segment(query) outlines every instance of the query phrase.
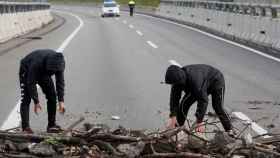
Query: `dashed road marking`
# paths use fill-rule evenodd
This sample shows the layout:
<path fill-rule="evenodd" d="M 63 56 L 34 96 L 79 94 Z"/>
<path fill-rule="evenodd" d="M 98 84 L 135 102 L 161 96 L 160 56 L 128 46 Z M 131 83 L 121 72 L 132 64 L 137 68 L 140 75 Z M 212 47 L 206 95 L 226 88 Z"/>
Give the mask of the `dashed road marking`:
<path fill-rule="evenodd" d="M 136 15 L 147 17 L 161 21 L 172 24 L 185 28 L 191 30 L 198 32 L 212 38 L 228 43 L 236 46 L 247 50 L 254 53 L 262 56 L 269 59 L 273 60 L 277 62 L 280 62 L 280 59 L 273 56 L 267 54 L 258 50 L 252 48 L 238 43 L 215 35 L 198 29 L 190 26 L 188 26 L 174 22 L 164 19 L 163 19 L 156 17 L 150 16 L 148 15 L 138 14 Z"/>
<path fill-rule="evenodd" d="M 127 21 L 125 20 L 122 21 L 124 22 L 122 23 L 127 24 Z"/>
<path fill-rule="evenodd" d="M 143 36 L 143 33 L 141 31 L 137 30 L 136 32 L 139 36 Z"/>
<path fill-rule="evenodd" d="M 76 18 L 76 20 L 77 18 L 79 22 L 79 26 L 67 37 L 56 51 L 59 52 L 63 52 L 65 49 L 69 44 L 72 40 L 77 34 L 84 25 L 84 23 L 82 19 L 78 16 L 74 14 L 67 12 L 63 12 L 61 13 L 65 13 L 70 15 Z M 62 11 L 57 11 L 60 12 Z"/>
<path fill-rule="evenodd" d="M 133 29 L 135 27 L 131 24 L 130 23 L 129 28 Z"/>
<path fill-rule="evenodd" d="M 158 48 L 158 46 L 152 42 L 151 41 L 147 41 L 148 44 L 152 47 L 156 49 Z"/>

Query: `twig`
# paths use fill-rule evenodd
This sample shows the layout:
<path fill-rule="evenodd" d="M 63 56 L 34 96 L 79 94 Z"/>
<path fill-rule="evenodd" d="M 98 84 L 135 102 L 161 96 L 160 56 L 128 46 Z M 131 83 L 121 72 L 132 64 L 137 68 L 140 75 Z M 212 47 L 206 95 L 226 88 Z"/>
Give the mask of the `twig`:
<path fill-rule="evenodd" d="M 256 142 L 263 144 L 270 144 L 278 142 L 280 142 L 280 136 L 275 136 L 275 137 L 263 139 L 256 140 Z"/>
<path fill-rule="evenodd" d="M 187 120 L 186 118 L 189 129 L 191 128 L 190 122 L 188 118 Z"/>
<path fill-rule="evenodd" d="M 153 153 L 153 154 L 157 154 L 156 150 L 155 150 L 152 142 L 150 142 L 150 146 Z"/>
<path fill-rule="evenodd" d="M 38 143 L 45 140 L 51 138 L 49 137 L 53 137 L 60 141 L 60 142 L 71 145 L 75 145 L 84 144 L 86 141 L 83 139 L 76 137 L 65 136 L 61 136 L 57 135 L 58 136 L 53 136 L 33 134 L 22 134 L 16 133 L 0 132 L 0 139 L 16 140 L 20 140 L 24 142 L 33 142 Z"/>
<path fill-rule="evenodd" d="M 115 135 L 111 134 L 95 134 L 97 135 L 93 135 L 88 138 L 88 140 L 92 141 L 97 140 L 102 140 L 112 142 L 118 141 L 123 142 L 137 142 L 141 140 L 140 138 L 139 138 L 128 136 Z"/>
<path fill-rule="evenodd" d="M 163 133 L 162 132 L 160 136 L 163 137 L 169 138 L 175 135 L 176 135 L 181 131 L 185 129 L 185 127 L 184 126 L 180 126 L 182 127 L 175 128 L 167 131 Z"/>
<path fill-rule="evenodd" d="M 231 157 L 232 153 L 238 148 L 239 148 L 239 143 L 235 143 L 231 149 L 226 156 L 227 157 Z M 238 138 L 242 135 L 243 131 L 244 133 L 245 131 L 251 124 L 248 123 L 246 126 L 246 127 L 243 128 L 237 137 L 234 138 L 236 139 L 240 139 Z"/>
<path fill-rule="evenodd" d="M 221 122 L 220 121 L 217 121 L 213 122 L 206 122 L 204 123 L 205 127 L 207 125 L 212 125 L 216 126 L 216 128 L 220 130 L 219 126 L 216 124 Z"/>
<path fill-rule="evenodd" d="M 6 158 L 40 158 L 38 157 L 33 155 L 21 154 L 9 154 L 5 153 L 2 155 Z"/>
<path fill-rule="evenodd" d="M 61 133 L 65 135 L 70 132 L 71 132 L 72 129 L 85 120 L 85 118 L 84 117 L 80 117 L 79 120 L 76 121 L 69 126 L 66 130 Z"/>
<path fill-rule="evenodd" d="M 195 137 L 202 141 L 206 142 L 204 143 L 209 143 L 209 141 L 192 133 L 186 129 L 182 130 L 187 134 Z"/>
<path fill-rule="evenodd" d="M 100 127 L 94 127 L 96 126 L 93 127 L 85 133 L 82 137 L 84 137 L 85 138 L 97 133 L 98 132 L 103 129 Z"/>
<path fill-rule="evenodd" d="M 270 150 L 261 148 L 256 146 L 253 147 L 253 148 L 258 151 L 270 154 L 276 155 L 278 158 L 280 155 L 280 153 L 275 152 Z"/>
<path fill-rule="evenodd" d="M 235 151 L 239 148 L 241 147 L 236 143 L 235 145 L 234 143 L 234 145 L 231 149 L 226 156 L 228 158 L 230 158 Z"/>
<path fill-rule="evenodd" d="M 124 154 L 117 151 L 110 143 L 99 140 L 96 140 L 92 143 L 96 145 L 103 150 L 105 150 L 114 155 L 119 156 L 124 156 Z"/>
<path fill-rule="evenodd" d="M 9 129 L 3 130 L 6 132 L 12 131 L 20 128 L 19 125 L 18 127 L 14 127 Z"/>
<path fill-rule="evenodd" d="M 248 123 L 241 131 L 236 137 L 238 139 L 245 131 L 247 129 L 251 126 L 251 123 Z"/>
<path fill-rule="evenodd" d="M 184 130 L 186 128 L 183 126 L 175 128 L 172 129 L 168 129 L 157 133 L 155 132 L 148 134 L 148 137 L 146 138 L 141 138 L 142 141 L 149 141 L 158 139 L 158 140 L 160 139 L 169 138 L 178 134 L 179 132 Z"/>

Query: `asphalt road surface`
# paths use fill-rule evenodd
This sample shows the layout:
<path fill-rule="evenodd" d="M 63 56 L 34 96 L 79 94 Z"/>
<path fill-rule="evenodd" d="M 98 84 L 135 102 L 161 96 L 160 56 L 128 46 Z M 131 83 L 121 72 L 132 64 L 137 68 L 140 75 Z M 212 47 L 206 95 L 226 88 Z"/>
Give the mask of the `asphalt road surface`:
<path fill-rule="evenodd" d="M 258 124 L 267 130 L 279 132 L 280 90 L 280 63 L 240 47 L 232 45 L 192 30 L 157 19 L 139 15 L 130 18 L 126 12 L 122 12 L 120 18 L 100 18 L 100 9 L 86 6 L 81 7 L 69 6 L 58 6 L 52 7 L 65 12 L 52 12 L 65 19 L 65 24 L 59 28 L 47 34 L 42 36 L 42 40 L 35 40 L 1 54 L 0 59 L 0 70 L 1 74 L 0 87 L 0 96 L 1 104 L 0 119 L 2 124 L 20 99 L 18 75 L 19 60 L 34 49 L 45 48 L 58 49 L 67 38 L 80 26 L 80 30 L 76 30 L 76 34 L 64 49 L 67 64 L 65 73 L 66 83 L 66 90 L 65 103 L 68 109 L 64 116 L 58 116 L 58 123 L 65 126 L 72 122 L 80 116 L 85 116 L 87 120 L 96 123 L 106 123 L 113 126 L 120 125 L 131 128 L 149 128 L 154 129 L 164 127 L 169 113 L 169 97 L 170 87 L 159 83 L 164 80 L 165 71 L 169 64 L 169 60 L 174 60 L 182 65 L 193 64 L 209 64 L 220 69 L 224 73 L 226 80 L 226 88 L 225 107 L 230 111 L 242 112 L 253 120 L 258 120 Z M 39 117 L 31 112 L 31 126 L 35 129 L 45 129 L 47 117 L 45 107 Z M 114 115 L 119 116 L 120 120 L 111 120 Z M 208 111 L 213 111 L 209 103 Z M 272 123 L 275 127 L 269 130 Z M 40 95 L 41 100 L 44 100 L 44 96 Z M 197 107 L 193 106 L 192 111 Z"/>

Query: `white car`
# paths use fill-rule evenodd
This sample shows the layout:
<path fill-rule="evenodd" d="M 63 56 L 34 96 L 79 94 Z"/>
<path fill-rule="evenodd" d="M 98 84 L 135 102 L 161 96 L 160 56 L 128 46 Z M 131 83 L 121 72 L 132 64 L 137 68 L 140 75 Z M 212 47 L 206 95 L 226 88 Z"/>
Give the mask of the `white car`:
<path fill-rule="evenodd" d="M 110 16 L 118 16 L 119 18 L 120 14 L 120 11 L 119 6 L 116 2 L 112 1 L 113 2 L 105 2 L 103 3 L 101 16 L 103 17 Z"/>

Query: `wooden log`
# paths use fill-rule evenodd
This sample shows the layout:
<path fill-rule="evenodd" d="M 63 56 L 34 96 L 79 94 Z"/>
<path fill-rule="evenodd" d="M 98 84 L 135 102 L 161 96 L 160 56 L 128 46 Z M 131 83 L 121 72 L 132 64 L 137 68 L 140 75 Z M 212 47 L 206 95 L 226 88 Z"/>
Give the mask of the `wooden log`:
<path fill-rule="evenodd" d="M 184 129 L 184 132 L 187 134 L 199 139 L 200 140 L 206 143 L 209 143 L 209 141 L 192 133 L 186 129 Z"/>
<path fill-rule="evenodd" d="M 73 129 L 75 127 L 79 124 L 85 120 L 85 118 L 84 117 L 80 117 L 79 120 L 76 121 L 69 126 L 66 130 L 62 132 L 62 134 L 67 135 L 67 133 L 71 132 Z"/>
<path fill-rule="evenodd" d="M 38 158 L 40 157 L 32 155 L 26 154 L 17 153 L 19 154 L 14 154 L 2 153 L 4 154 L 0 154 L 0 158 L 1 158 L 2 155 L 4 158 Z"/>
<path fill-rule="evenodd" d="M 137 142 L 141 140 L 140 138 L 139 138 L 128 136 L 115 135 L 111 134 L 95 134 L 97 135 L 93 135 L 88 138 L 89 141 L 100 140 L 111 142 Z"/>
<path fill-rule="evenodd" d="M 280 153 L 266 149 L 260 147 L 254 146 L 253 148 L 258 151 L 263 152 L 268 154 L 277 155 L 275 156 L 280 157 Z"/>
<path fill-rule="evenodd" d="M 15 141 L 29 142 L 32 143 L 38 143 L 42 141 L 46 140 L 50 138 L 54 138 L 60 142 L 66 144 L 70 145 L 74 145 L 85 144 L 86 142 L 85 140 L 77 137 L 63 136 L 58 136 L 60 135 L 54 136 L 43 135 L 33 134 L 28 134 L 16 133 L 0 132 L 0 139 Z"/>
<path fill-rule="evenodd" d="M 98 146 L 101 150 L 105 150 L 106 151 L 110 154 L 117 156 L 124 156 L 124 154 L 117 151 L 110 143 L 99 140 L 96 140 L 92 142 L 94 144 Z"/>
<path fill-rule="evenodd" d="M 181 131 L 184 130 L 187 134 L 192 135 L 203 141 L 208 142 L 208 141 L 193 134 L 185 129 L 185 127 L 180 127 L 164 131 L 159 133 L 155 133 L 151 134 L 147 137 L 135 137 L 129 136 L 115 135 L 108 133 L 110 134 L 101 134 L 91 135 L 90 138 L 87 139 L 91 141 L 96 140 L 100 140 L 112 142 L 114 141 L 123 142 L 132 142 L 147 141 L 151 141 L 164 139 L 168 139 L 177 134 Z"/>
<path fill-rule="evenodd" d="M 148 155 L 145 155 L 142 157 L 147 158 L 164 158 L 162 157 L 167 158 L 211 158 L 210 156 L 201 154 L 194 153 L 188 152 L 182 152 L 178 153 L 156 153 Z"/>
<path fill-rule="evenodd" d="M 91 130 L 90 128 L 86 133 L 81 136 L 81 137 L 85 138 L 90 137 L 90 136 L 95 134 L 102 130 L 102 128 L 100 127 L 93 126 L 92 128 L 91 126 Z"/>
<path fill-rule="evenodd" d="M 256 142 L 262 144 L 270 144 L 278 142 L 280 142 L 280 136 L 274 136 L 270 138 L 262 138 L 256 139 Z"/>

